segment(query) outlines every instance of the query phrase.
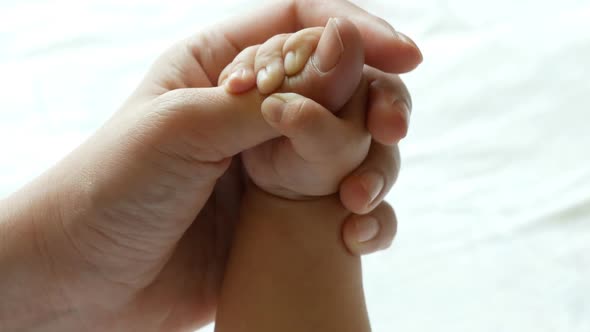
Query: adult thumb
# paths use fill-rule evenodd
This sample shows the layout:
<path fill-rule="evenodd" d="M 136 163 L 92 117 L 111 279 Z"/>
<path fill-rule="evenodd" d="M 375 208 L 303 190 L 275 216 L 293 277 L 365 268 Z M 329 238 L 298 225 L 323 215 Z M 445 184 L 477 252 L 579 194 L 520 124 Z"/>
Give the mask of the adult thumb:
<path fill-rule="evenodd" d="M 217 182 L 227 169 L 230 157 L 277 135 L 261 116 L 260 107 L 263 97 L 256 92 L 234 96 L 227 94 L 223 88 L 175 89 L 148 101 L 129 103 L 80 147 L 74 151 L 51 171 L 51 179 L 60 186 L 50 189 L 60 193 L 60 215 L 65 222 L 59 224 L 73 245 L 64 250 L 88 261 L 117 282 L 143 285 L 149 283 L 201 211 L 210 197 Z"/>
<path fill-rule="evenodd" d="M 189 88 L 172 90 L 160 96 L 154 100 L 153 112 L 157 114 L 157 135 L 152 138 L 155 144 L 164 144 L 168 148 L 176 149 L 174 153 L 182 157 L 207 162 L 215 162 L 223 160 L 280 135 L 263 119 L 260 108 L 265 96 L 258 93 L 256 89 L 244 94 L 236 95 L 229 94 L 223 87 L 213 87 L 211 88 Z"/>

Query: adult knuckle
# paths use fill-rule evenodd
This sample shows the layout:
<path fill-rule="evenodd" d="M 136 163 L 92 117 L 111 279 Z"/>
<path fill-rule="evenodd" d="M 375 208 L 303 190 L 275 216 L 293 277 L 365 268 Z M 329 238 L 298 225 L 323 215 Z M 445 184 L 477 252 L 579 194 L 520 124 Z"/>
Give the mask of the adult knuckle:
<path fill-rule="evenodd" d="M 183 106 L 183 101 L 185 98 L 182 93 L 178 90 L 170 90 L 159 96 L 154 99 L 151 104 L 151 112 L 160 115 L 169 115 L 173 113 Z"/>
<path fill-rule="evenodd" d="M 291 105 L 291 116 L 289 117 L 291 126 L 297 128 L 306 128 L 310 126 L 314 121 L 317 117 L 317 113 L 314 107 L 310 107 L 310 101 L 304 98 L 298 100 Z"/>

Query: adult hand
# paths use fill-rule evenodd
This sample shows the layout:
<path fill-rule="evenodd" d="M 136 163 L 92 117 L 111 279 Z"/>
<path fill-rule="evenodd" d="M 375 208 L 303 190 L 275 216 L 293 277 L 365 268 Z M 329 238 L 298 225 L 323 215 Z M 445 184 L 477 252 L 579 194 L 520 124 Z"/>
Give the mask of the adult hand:
<path fill-rule="evenodd" d="M 293 1 L 277 2 L 252 14 L 215 26 L 177 44 L 159 58 L 142 83 L 118 112 L 91 138 L 51 170 L 3 203 L 12 210 L 2 216 L 10 222 L 0 223 L 0 231 L 5 234 L 19 234 L 4 242 L 0 262 L 4 266 L 21 266 L 0 278 L 0 288 L 11 277 L 18 276 L 21 286 L 10 289 L 0 302 L 11 304 L 12 312 L 0 303 L 0 321 L 8 325 L 7 330 L 32 328 L 31 323 L 45 331 L 79 330 L 85 328 L 100 330 L 125 331 L 135 329 L 168 331 L 194 329 L 211 321 L 215 313 L 218 291 L 241 198 L 242 173 L 238 162 L 231 163 L 234 155 L 273 137 L 263 118 L 257 112 L 239 112 L 243 97 L 261 103 L 259 94 L 231 97 L 221 88 L 212 87 L 222 69 L 245 47 L 262 42 L 272 36 L 304 27 L 324 25 L 328 17 L 347 17 L 357 26 L 363 39 L 367 64 L 384 72 L 397 73 L 413 69 L 422 59 L 416 47 L 382 20 L 343 0 Z M 362 175 L 355 173 L 343 184 L 341 193 L 344 203 L 352 212 L 367 212 L 378 206 L 376 216 L 383 225 L 395 225 L 392 209 L 380 201 L 388 188 L 382 189 L 378 199 L 369 204 L 370 194 L 364 190 Z M 391 112 L 390 96 L 376 94 L 371 102 L 377 105 L 368 115 L 368 126 L 375 139 L 390 146 L 399 138 L 388 135 L 392 125 L 399 126 L 399 114 Z M 344 229 L 345 241 L 354 252 L 363 253 L 388 245 L 395 231 L 380 233 L 365 246 L 358 244 L 357 235 L 367 235 L 366 229 L 357 228 L 358 218 L 354 216 Z M 379 170 L 385 159 L 396 174 L 399 164 L 396 149 L 381 145 L 358 170 Z M 34 310 L 22 295 L 39 296 L 42 310 Z M 42 258 L 38 264 L 23 265 L 25 251 Z M 34 269 L 40 273 L 27 273 L 26 268 Z"/>

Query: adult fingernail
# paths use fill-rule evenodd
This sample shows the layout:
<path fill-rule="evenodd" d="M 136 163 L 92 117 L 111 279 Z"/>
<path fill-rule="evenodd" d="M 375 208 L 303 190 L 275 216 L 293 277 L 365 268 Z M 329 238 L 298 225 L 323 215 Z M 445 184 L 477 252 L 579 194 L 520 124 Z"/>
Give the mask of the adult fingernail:
<path fill-rule="evenodd" d="M 275 123 L 280 123 L 286 107 L 289 102 L 298 97 L 292 93 L 275 93 L 266 98 L 263 102 L 261 106 L 261 111 L 265 119 L 270 122 Z"/>
<path fill-rule="evenodd" d="M 403 33 L 400 32 L 396 32 L 396 33 L 400 40 L 417 48 L 418 48 L 416 43 L 413 40 Z"/>
<path fill-rule="evenodd" d="M 265 119 L 270 122 L 275 123 L 280 123 L 282 117 L 285 104 L 287 101 L 276 94 L 270 96 L 265 99 L 261 106 L 261 111 Z"/>
<path fill-rule="evenodd" d="M 232 72 L 223 83 L 224 85 L 232 91 L 234 90 L 236 84 L 239 86 L 241 82 L 243 82 L 247 80 L 247 74 L 248 76 L 246 69 L 242 68 L 239 68 Z"/>
<path fill-rule="evenodd" d="M 410 122 L 410 109 L 408 105 L 409 104 L 402 100 L 396 100 L 393 105 L 395 109 L 399 112 L 400 116 L 404 119 L 406 126 L 406 128 L 409 128 Z"/>
<path fill-rule="evenodd" d="M 320 72 L 324 73 L 328 72 L 335 67 L 338 63 L 344 50 L 344 46 L 339 33 L 337 23 L 338 19 L 330 18 L 321 36 L 317 47 L 312 59 L 313 63 Z"/>
<path fill-rule="evenodd" d="M 385 35 L 393 35 L 394 38 L 399 38 L 397 32 L 388 22 L 384 21 L 382 21 L 382 24 L 380 24 L 378 29 Z"/>
<path fill-rule="evenodd" d="M 377 236 L 380 227 L 378 220 L 371 216 L 363 216 L 358 218 L 355 223 L 356 236 L 357 242 L 361 243 L 369 241 L 373 239 Z"/>
<path fill-rule="evenodd" d="M 400 40 L 407 44 L 412 46 L 418 51 L 420 58 L 420 63 L 423 59 L 423 56 L 421 52 L 421 51 L 417 45 L 411 38 L 404 34 L 400 32 L 396 32 L 396 33 Z"/>
<path fill-rule="evenodd" d="M 361 175 L 361 184 L 362 186 L 369 196 L 369 201 L 368 205 L 373 204 L 375 200 L 379 195 L 383 189 L 384 185 L 385 185 L 385 181 L 383 176 L 375 172 L 368 172 Z"/>

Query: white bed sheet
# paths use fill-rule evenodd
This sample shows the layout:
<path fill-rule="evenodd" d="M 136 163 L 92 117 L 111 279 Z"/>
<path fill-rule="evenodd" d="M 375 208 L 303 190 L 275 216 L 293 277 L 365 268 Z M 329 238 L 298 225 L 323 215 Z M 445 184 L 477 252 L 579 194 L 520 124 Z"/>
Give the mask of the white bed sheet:
<path fill-rule="evenodd" d="M 388 19 L 398 29 L 416 38 L 426 57 L 422 66 L 415 72 L 404 77 L 414 97 L 411 133 L 402 145 L 403 167 L 400 179 L 388 199 L 395 205 L 400 222 L 398 237 L 392 250 L 365 258 L 365 284 L 369 309 L 375 331 L 555 331 L 590 332 L 590 78 L 590 2 L 578 0 L 544 1 L 421 0 L 409 1 L 371 0 L 358 3 Z M 249 1 L 121 1 L 109 0 L 65 1 L 1 0 L 0 11 L 0 197 L 9 194 L 64 156 L 109 117 L 134 87 L 153 59 L 169 44 L 207 24 L 243 11 Z"/>

